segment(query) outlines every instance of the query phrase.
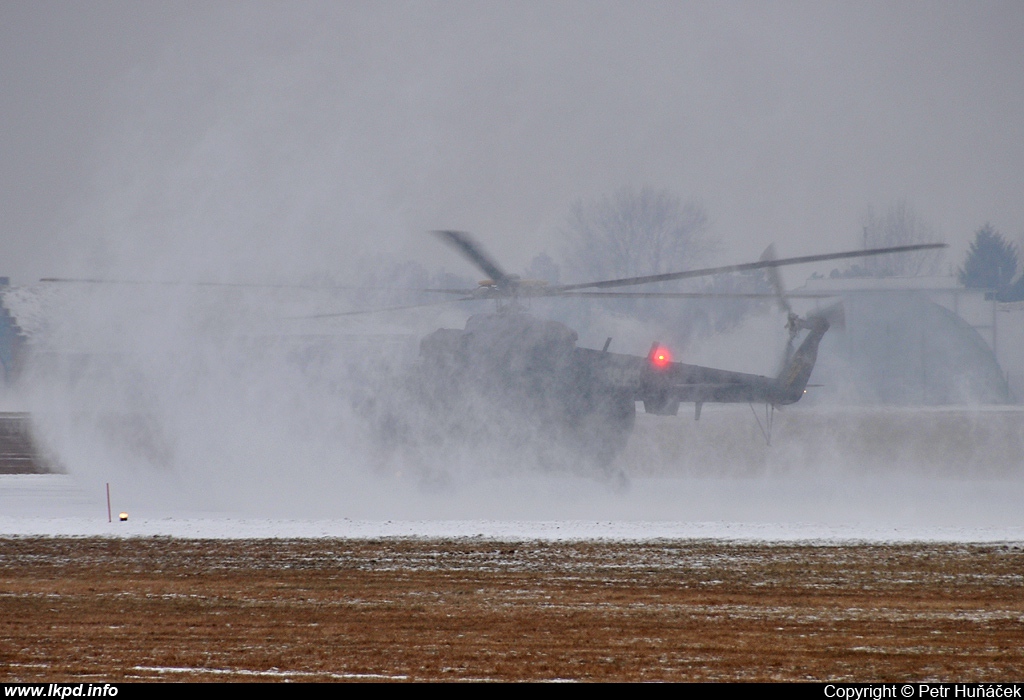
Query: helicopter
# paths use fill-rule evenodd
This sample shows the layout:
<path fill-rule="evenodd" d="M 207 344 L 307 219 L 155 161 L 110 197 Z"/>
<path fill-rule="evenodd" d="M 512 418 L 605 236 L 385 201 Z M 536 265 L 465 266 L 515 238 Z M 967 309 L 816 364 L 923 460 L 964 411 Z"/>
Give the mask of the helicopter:
<path fill-rule="evenodd" d="M 356 315 L 463 302 L 494 302 L 494 311 L 472 314 L 461 328 L 439 328 L 419 340 L 419 361 L 398 370 L 356 353 L 355 366 L 346 376 L 358 375 L 353 390 L 344 392 L 386 461 L 397 452 L 401 460 L 414 460 L 429 471 L 462 455 L 503 471 L 510 464 L 535 464 L 546 469 L 601 473 L 620 480 L 624 475 L 616 463 L 634 428 L 638 403 L 648 415 L 676 416 L 684 403 L 693 404 L 697 420 L 705 403 L 765 404 L 767 424 L 766 440 L 770 445 L 771 419 L 776 408 L 800 401 L 808 386 L 825 332 L 843 322 L 842 305 L 835 305 L 800 316 L 792 310 L 788 297 L 833 295 L 786 294 L 778 270 L 783 266 L 939 248 L 946 244 L 932 243 L 777 259 L 771 245 L 757 262 L 574 284 L 552 284 L 507 273 L 469 233 L 451 230 L 431 232 L 487 277 L 472 288 L 402 290 L 445 295 L 448 299 L 401 306 L 292 317 L 310 319 Z M 785 315 L 789 337 L 778 373 L 771 377 L 677 362 L 665 345 L 654 340 L 646 356 L 610 352 L 611 337 L 598 349 L 578 346 L 579 334 L 564 323 L 536 317 L 527 311 L 528 300 L 547 298 L 643 298 L 667 300 L 706 297 L 774 298 Z M 774 293 L 628 292 L 618 288 L 758 270 L 766 271 Z M 44 278 L 44 282 L 135 285 L 144 284 L 184 284 L 96 279 Z"/>
<path fill-rule="evenodd" d="M 494 300 L 495 311 L 471 315 L 462 329 L 440 328 L 420 340 L 419 362 L 393 386 L 364 402 L 363 410 L 381 444 L 411 448 L 414 452 L 433 447 L 444 453 L 463 448 L 490 460 L 529 455 L 543 466 L 569 465 L 625 478 L 615 465 L 634 427 L 638 402 L 649 415 L 676 416 L 682 403 L 692 403 L 697 420 L 705 403 L 763 403 L 771 416 L 776 407 L 797 403 L 806 391 L 824 334 L 844 321 L 841 303 L 802 317 L 793 312 L 777 271 L 782 266 L 944 247 L 944 244 L 923 244 L 777 259 L 771 245 L 759 261 L 729 266 L 573 284 L 555 285 L 506 273 L 472 236 L 462 231 L 442 230 L 431 232 L 487 276 L 475 289 L 418 289 L 452 296 L 449 300 L 391 308 L 404 309 L 454 302 Z M 780 308 L 787 314 L 788 341 L 780 372 L 773 377 L 675 362 L 669 349 L 655 340 L 646 356 L 609 352 L 610 337 L 601 349 L 578 347 L 578 333 L 562 323 L 529 315 L 523 300 L 553 297 L 637 297 L 671 299 L 709 296 L 701 293 L 602 291 L 614 288 L 766 269 Z M 715 295 L 762 298 L 764 294 Z M 336 316 L 365 313 L 357 311 L 319 315 Z"/>

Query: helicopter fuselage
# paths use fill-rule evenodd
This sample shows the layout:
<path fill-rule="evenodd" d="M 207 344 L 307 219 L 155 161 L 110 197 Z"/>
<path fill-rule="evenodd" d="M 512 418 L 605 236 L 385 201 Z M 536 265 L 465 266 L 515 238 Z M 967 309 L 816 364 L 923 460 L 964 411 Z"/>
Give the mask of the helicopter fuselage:
<path fill-rule="evenodd" d="M 810 333 L 777 378 L 667 361 L 653 353 L 645 357 L 577 347 L 577 334 L 560 322 L 540 319 L 524 313 L 507 312 L 474 315 L 468 319 L 465 329 L 439 329 L 421 340 L 419 375 L 433 408 L 451 416 L 460 416 L 458 423 L 474 422 L 516 436 L 516 440 L 557 440 L 585 453 L 591 461 L 606 467 L 623 449 L 634 424 L 637 402 L 642 402 L 646 413 L 675 415 L 683 401 L 699 405 L 714 402 L 763 402 L 777 406 L 799 401 L 815 361 L 818 344 L 829 325 L 823 318 L 810 328 Z"/>

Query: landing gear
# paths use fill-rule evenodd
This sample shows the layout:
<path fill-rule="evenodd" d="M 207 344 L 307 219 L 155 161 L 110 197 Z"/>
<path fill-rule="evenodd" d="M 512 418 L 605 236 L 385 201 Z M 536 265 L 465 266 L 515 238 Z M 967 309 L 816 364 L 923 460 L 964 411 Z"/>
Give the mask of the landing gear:
<path fill-rule="evenodd" d="M 765 423 L 763 426 L 751 402 L 750 407 L 752 412 L 766 442 L 769 447 L 771 446 L 771 440 L 774 418 L 775 406 L 772 404 L 765 404 Z"/>

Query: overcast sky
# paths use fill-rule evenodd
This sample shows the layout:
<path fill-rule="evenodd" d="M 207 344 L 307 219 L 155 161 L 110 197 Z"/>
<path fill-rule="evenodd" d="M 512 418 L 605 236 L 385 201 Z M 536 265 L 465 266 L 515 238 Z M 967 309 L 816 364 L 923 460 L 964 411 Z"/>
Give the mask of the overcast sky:
<path fill-rule="evenodd" d="M 20 284 L 47 275 L 110 274 L 172 278 L 283 279 L 323 273 L 348 274 L 363 256 L 387 251 L 467 274 L 467 266 L 423 233 L 438 227 L 472 230 L 509 269 L 521 269 L 543 249 L 558 258 L 558 237 L 573 201 L 598 198 L 625 186 L 662 188 L 705 206 L 727 263 L 753 258 L 772 240 L 784 256 L 857 247 L 865 208 L 904 200 L 953 247 L 947 259 L 958 266 L 972 232 L 987 221 L 1016 241 L 1024 227 L 1024 2 L 1004 2 L 451 2 L 47 2 L 0 0 L 0 194 L 4 273 Z"/>

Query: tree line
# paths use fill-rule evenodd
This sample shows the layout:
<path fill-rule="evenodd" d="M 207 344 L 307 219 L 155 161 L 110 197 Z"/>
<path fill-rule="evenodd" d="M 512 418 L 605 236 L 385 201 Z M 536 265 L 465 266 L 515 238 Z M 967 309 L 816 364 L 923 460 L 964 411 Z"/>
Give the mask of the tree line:
<path fill-rule="evenodd" d="M 685 203 L 665 190 L 623 188 L 614 195 L 589 202 L 578 202 L 573 206 L 564 235 L 566 269 L 579 279 L 596 279 L 680 270 L 705 264 L 709 253 L 721 248 L 719 242 L 708 233 L 708 215 L 698 203 Z M 964 287 L 991 291 L 997 301 L 1024 301 L 1024 276 L 1020 269 L 1019 250 L 988 222 L 977 230 L 957 275 Z M 861 243 L 864 249 L 939 242 L 934 230 L 904 201 L 898 201 L 880 212 L 869 206 L 863 219 Z M 864 258 L 832 271 L 832 278 L 864 278 L 905 277 L 940 274 L 943 250 L 928 250 L 906 254 Z M 719 280 L 708 285 L 735 284 Z"/>

